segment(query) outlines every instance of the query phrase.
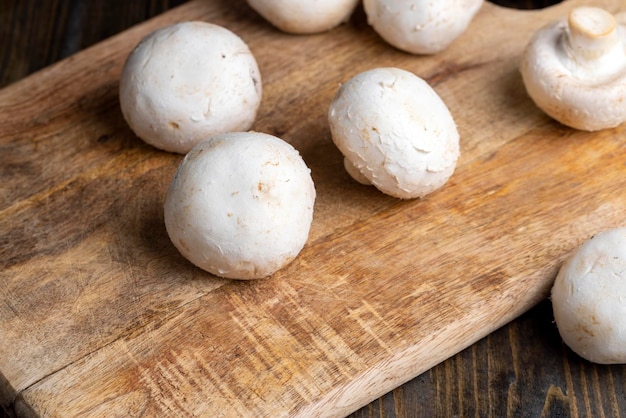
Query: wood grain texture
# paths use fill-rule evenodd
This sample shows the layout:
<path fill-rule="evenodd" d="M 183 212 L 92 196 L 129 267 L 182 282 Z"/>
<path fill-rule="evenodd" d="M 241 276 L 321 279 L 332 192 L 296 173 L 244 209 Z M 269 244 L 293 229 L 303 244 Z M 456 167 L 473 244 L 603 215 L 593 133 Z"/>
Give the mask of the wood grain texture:
<path fill-rule="evenodd" d="M 322 36 L 295 38 L 277 34 L 241 3 L 189 4 L 3 90 L 0 113 L 12 116 L 0 132 L 2 178 L 0 212 L 2 283 L 0 358 L 4 401 L 15 401 L 18 411 L 55 416 L 90 415 L 230 412 L 235 414 L 328 411 L 344 415 L 446 358 L 543 300 L 560 258 L 580 240 L 595 230 L 624 221 L 623 180 L 623 132 L 619 129 L 593 136 L 570 131 L 548 120 L 527 101 L 515 70 L 516 54 L 532 26 L 539 25 L 557 11 L 532 15 L 527 21 L 489 6 L 475 24 L 489 34 L 518 27 L 505 44 L 474 31 L 471 42 L 431 59 L 410 57 L 388 48 L 367 29 L 362 15 L 333 33 L 333 43 Z M 210 278 L 189 266 L 172 248 L 162 228 L 161 199 L 178 158 L 153 151 L 130 135 L 116 107 L 116 78 L 124 55 L 149 28 L 190 16 L 219 21 L 244 35 L 259 58 L 266 87 L 265 104 L 256 128 L 280 135 L 298 147 L 313 170 L 319 196 L 310 244 L 292 266 L 272 279 L 258 283 L 235 283 Z M 399 202 L 352 183 L 342 171 L 340 156 L 329 143 L 323 110 L 339 82 L 374 63 L 401 65 L 417 72 L 431 82 L 453 109 L 464 139 L 464 156 L 448 188 L 420 202 Z M 514 324 L 494 334 L 358 412 L 356 416 L 414 416 L 419 410 L 438 415 L 536 412 L 544 390 L 531 382 L 543 372 L 528 370 L 535 352 L 525 355 Z M 564 379 L 545 390 L 545 414 L 623 410 L 624 369 L 598 368 L 565 356 Z M 428 399 L 403 398 L 412 384 L 422 389 L 429 382 Z M 612 382 L 614 398 L 602 398 L 601 382 Z M 510 346 L 494 363 L 497 350 L 489 345 Z M 275 49 L 293 53 L 277 60 Z M 531 410 L 523 400 L 532 392 Z"/>

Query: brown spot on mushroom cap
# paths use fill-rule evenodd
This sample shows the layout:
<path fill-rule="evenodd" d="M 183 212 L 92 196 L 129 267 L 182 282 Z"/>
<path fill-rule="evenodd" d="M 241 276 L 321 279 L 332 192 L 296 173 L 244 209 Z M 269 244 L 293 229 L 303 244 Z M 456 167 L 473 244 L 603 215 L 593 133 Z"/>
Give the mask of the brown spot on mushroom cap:
<path fill-rule="evenodd" d="M 186 242 L 182 239 L 181 238 L 178 242 L 178 245 L 183 249 L 187 251 L 191 250 L 190 249 Z"/>

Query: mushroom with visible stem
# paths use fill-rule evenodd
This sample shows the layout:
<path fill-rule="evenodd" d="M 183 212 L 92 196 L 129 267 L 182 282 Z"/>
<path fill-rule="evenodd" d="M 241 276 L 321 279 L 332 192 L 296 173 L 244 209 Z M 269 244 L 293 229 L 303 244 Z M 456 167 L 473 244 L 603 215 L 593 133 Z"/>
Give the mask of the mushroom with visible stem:
<path fill-rule="evenodd" d="M 453 173 L 459 154 L 459 134 L 449 109 L 434 90 L 422 79 L 410 72 L 397 68 L 374 68 L 356 75 L 342 85 L 331 102 L 328 115 L 332 139 L 344 156 L 344 164 L 348 173 L 361 184 L 371 184 L 386 194 L 403 199 L 422 197 L 443 186 Z"/>
<path fill-rule="evenodd" d="M 551 291 L 551 297 L 555 320 L 560 334 L 567 345 L 580 356 L 592 362 L 604 364 L 617 364 L 626 363 L 626 228 L 616 228 L 601 232 L 586 241 L 571 254 L 561 266 Z"/>
<path fill-rule="evenodd" d="M 384 40 L 393 46 L 404 51 L 415 54 L 433 54 L 443 51 L 456 39 L 464 33 L 472 20 L 483 4 L 483 0 L 440 0 L 436 1 L 424 0 L 364 0 L 363 4 L 369 23 Z"/>
<path fill-rule="evenodd" d="M 135 134 L 148 143 L 160 149 L 184 154 L 200 141 L 214 135 L 234 131 L 244 131 L 250 129 L 255 120 L 262 96 L 261 76 L 255 58 L 243 40 L 231 31 L 218 25 L 202 22 L 183 22 L 162 28 L 146 36 L 134 49 L 127 58 L 121 75 L 119 93 L 120 104 L 124 117 Z"/>
<path fill-rule="evenodd" d="M 525 49 L 520 66 L 520 70 L 526 90 L 536 105 L 552 118 L 567 126 L 580 130 L 593 131 L 616 127 L 626 121 L 626 14 L 613 15 L 607 11 L 596 7 L 579 7 L 573 9 L 568 17 L 551 23 L 537 31 Z"/>
<path fill-rule="evenodd" d="M 184 257 L 200 268 L 221 277 L 236 279 L 257 279 L 271 275 L 291 262 L 300 252 L 307 240 L 312 220 L 316 193 L 309 169 L 296 149 L 278 137 L 257 132 L 238 132 L 219 135 L 198 144 L 188 153 L 180 164 L 167 192 L 164 208 L 165 225 L 170 239 Z"/>
<path fill-rule="evenodd" d="M 358 4 L 358 0 L 319 0 L 315 1 L 307 0 L 247 0 L 249 5 L 274 26 L 286 33 L 297 34 L 309 34 L 323 32 L 333 28 L 348 20 Z"/>

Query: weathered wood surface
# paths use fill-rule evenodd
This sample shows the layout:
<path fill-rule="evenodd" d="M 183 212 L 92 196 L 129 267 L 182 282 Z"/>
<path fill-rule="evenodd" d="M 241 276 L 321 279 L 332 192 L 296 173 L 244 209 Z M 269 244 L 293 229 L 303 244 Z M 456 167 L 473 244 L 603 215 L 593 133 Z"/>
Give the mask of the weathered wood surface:
<path fill-rule="evenodd" d="M 289 37 L 272 30 L 240 1 L 192 2 L 0 91 L 0 114 L 7 116 L 0 133 L 2 179 L 0 209 L 1 258 L 0 371 L 3 376 L 3 403 L 17 396 L 16 407 L 20 412 L 56 416 L 121 413 L 145 414 L 219 412 L 235 414 L 346 414 L 448 357 L 542 301 L 559 262 L 567 251 L 596 230 L 625 222 L 623 132 L 619 129 L 592 135 L 574 132 L 547 119 L 526 98 L 516 68 L 518 53 L 532 30 L 563 11 L 566 5 L 539 12 L 517 12 L 486 5 L 466 35 L 438 57 L 412 57 L 389 48 L 370 31 L 361 15 L 332 33 L 309 37 Z M 298 147 L 313 171 L 319 195 L 311 241 L 299 259 L 286 270 L 263 282 L 239 283 L 209 278 L 183 261 L 166 238 L 162 225 L 161 201 L 179 157 L 152 150 L 135 139 L 121 119 L 116 100 L 117 76 L 126 53 L 147 31 L 170 22 L 200 17 L 223 24 L 243 36 L 258 57 L 265 83 L 264 106 L 255 129 L 278 134 Z M 324 113 L 337 84 L 358 71 L 380 65 L 397 65 L 417 72 L 432 83 L 452 109 L 463 137 L 463 158 L 448 187 L 422 201 L 400 202 L 352 183 L 341 169 L 341 159 L 330 143 Z M 606 369 L 617 394 L 608 404 L 615 412 L 623 408 L 624 369 L 591 367 L 595 377 Z M 440 373 L 439 383 L 462 377 L 447 362 L 403 387 Z M 567 385 L 549 392 L 546 398 L 561 401 L 578 386 L 569 377 Z M 498 337 L 498 332 L 455 357 L 481 363 L 475 349 Z M 509 385 L 508 412 L 519 411 L 522 395 Z M 526 357 L 518 352 L 512 360 L 517 378 Z M 490 400 L 474 406 L 478 412 L 500 403 Z M 436 412 L 456 412 L 447 399 Z M 617 1 L 593 2 L 615 9 L 624 5 Z M 476 400 L 482 379 L 471 378 Z M 515 341 L 515 328 L 509 328 L 508 341 Z"/>

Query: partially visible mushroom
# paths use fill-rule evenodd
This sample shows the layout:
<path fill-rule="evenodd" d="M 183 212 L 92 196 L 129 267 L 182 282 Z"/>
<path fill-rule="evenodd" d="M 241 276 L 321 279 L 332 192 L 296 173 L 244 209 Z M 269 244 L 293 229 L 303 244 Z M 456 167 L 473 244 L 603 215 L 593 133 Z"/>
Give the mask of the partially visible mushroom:
<path fill-rule="evenodd" d="M 454 121 L 447 107 L 435 91 L 422 79 L 410 72 L 396 68 L 376 68 L 356 75 L 339 88 L 330 106 L 328 115 L 333 141 L 344 156 L 346 169 L 353 178 L 363 184 L 371 184 L 386 194 L 403 199 L 422 197 L 444 185 L 454 171 L 459 154 L 459 135 Z"/>
<path fill-rule="evenodd" d="M 626 228 L 616 228 L 599 233 L 586 241 L 569 256 L 561 267 L 554 283 L 551 295 L 555 320 L 560 334 L 564 341 L 571 349 L 582 357 L 595 363 L 608 364 L 626 363 Z"/>
<path fill-rule="evenodd" d="M 268 276 L 290 263 L 300 252 L 307 240 L 312 220 L 316 193 L 309 169 L 296 149 L 276 136 L 255 132 L 223 134 L 201 142 L 188 153 L 180 164 L 167 192 L 164 208 L 165 225 L 170 238 L 182 255 L 197 266 L 220 277 L 236 279 L 256 279 Z"/>
<path fill-rule="evenodd" d="M 413 54 L 433 54 L 443 51 L 456 39 L 465 32 L 470 23 L 483 4 L 483 0 L 364 0 L 363 4 L 369 23 L 380 36 L 388 43 L 397 48 Z"/>
<path fill-rule="evenodd" d="M 314 1 L 308 0 L 247 0 L 249 5 L 274 26 L 285 32 L 293 34 L 308 34 L 317 33 L 329 30 L 348 20 L 352 14 L 359 0 L 318 0 Z"/>
<path fill-rule="evenodd" d="M 568 17 L 552 23 L 537 31 L 525 49 L 520 68 L 526 90 L 536 105 L 552 118 L 563 124 L 579 130 L 594 131 L 615 127 L 626 121 L 626 14 L 613 15 L 603 9 L 594 7 L 579 7 L 572 10 Z"/>
<path fill-rule="evenodd" d="M 255 58 L 244 41 L 228 29 L 206 22 L 183 22 L 160 29 L 148 35 L 136 46 L 127 59 L 121 74 L 119 96 L 122 112 L 131 129 L 144 141 L 162 150 L 180 153 L 186 153 L 202 139 L 225 132 L 249 130 L 255 120 L 262 96 L 261 76 Z"/>

